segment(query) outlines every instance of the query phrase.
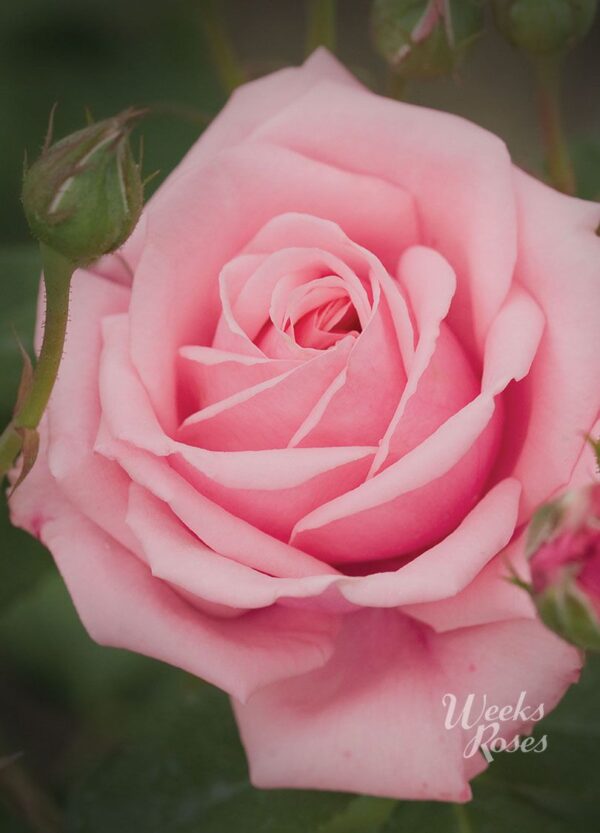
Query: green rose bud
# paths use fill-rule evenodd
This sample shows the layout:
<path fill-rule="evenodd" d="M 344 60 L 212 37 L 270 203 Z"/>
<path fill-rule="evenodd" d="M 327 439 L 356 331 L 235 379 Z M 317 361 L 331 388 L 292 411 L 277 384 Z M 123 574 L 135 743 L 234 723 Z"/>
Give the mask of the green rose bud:
<path fill-rule="evenodd" d="M 549 55 L 564 52 L 570 49 L 583 39 L 590 29 L 597 9 L 597 0 L 493 0 L 494 15 L 498 27 L 505 37 L 518 48 L 533 55 Z"/>
<path fill-rule="evenodd" d="M 138 164 L 134 161 L 128 138 L 135 121 L 141 115 L 140 111 L 130 109 L 114 117 L 91 125 L 45 148 L 35 163 L 25 172 L 22 193 L 23 206 L 32 234 L 43 243 L 76 265 L 84 265 L 116 249 L 128 238 L 139 218 L 143 201 L 143 185 Z"/>
<path fill-rule="evenodd" d="M 387 61 L 395 73 L 404 79 L 429 78 L 451 74 L 459 64 L 470 44 L 483 29 L 483 13 L 481 0 L 375 0 L 372 10 L 372 24 L 374 41 L 377 49 Z"/>

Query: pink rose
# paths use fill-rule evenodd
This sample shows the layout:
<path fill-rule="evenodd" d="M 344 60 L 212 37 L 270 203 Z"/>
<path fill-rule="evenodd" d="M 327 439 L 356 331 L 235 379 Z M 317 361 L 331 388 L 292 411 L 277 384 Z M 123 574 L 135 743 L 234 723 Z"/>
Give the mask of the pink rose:
<path fill-rule="evenodd" d="M 323 50 L 298 69 L 286 69 L 241 88 L 149 204 L 135 233 L 120 254 L 75 275 L 66 353 L 43 431 L 44 450 L 33 472 L 11 501 L 14 522 L 39 536 L 54 555 L 86 628 L 95 640 L 151 655 L 198 675 L 231 693 L 254 784 L 348 790 L 389 796 L 464 801 L 470 797 L 469 779 L 485 768 L 484 758 L 462 756 L 472 731 L 444 729 L 444 693 L 512 705 L 526 689 L 528 702 L 552 708 L 578 673 L 580 655 L 539 623 L 529 597 L 503 579 L 505 559 L 521 562 L 522 528 L 536 506 L 570 481 L 600 407 L 598 206 L 560 195 L 513 167 L 501 140 L 455 116 L 379 98 L 362 87 Z M 517 717 L 502 726 L 507 739 L 530 727 Z"/>

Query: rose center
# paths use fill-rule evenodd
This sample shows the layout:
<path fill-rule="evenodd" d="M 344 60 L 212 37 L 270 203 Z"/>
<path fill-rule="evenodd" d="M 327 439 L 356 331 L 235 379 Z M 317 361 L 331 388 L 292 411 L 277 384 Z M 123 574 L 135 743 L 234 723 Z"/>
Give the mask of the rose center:
<path fill-rule="evenodd" d="M 356 337 L 362 330 L 361 316 L 357 310 L 352 294 L 343 278 L 334 274 L 326 274 L 292 287 L 290 279 L 284 276 L 273 293 L 268 319 L 255 340 L 256 345 L 262 349 L 271 341 L 274 329 L 302 348 L 324 350 L 334 346 L 338 342 L 349 335 Z"/>

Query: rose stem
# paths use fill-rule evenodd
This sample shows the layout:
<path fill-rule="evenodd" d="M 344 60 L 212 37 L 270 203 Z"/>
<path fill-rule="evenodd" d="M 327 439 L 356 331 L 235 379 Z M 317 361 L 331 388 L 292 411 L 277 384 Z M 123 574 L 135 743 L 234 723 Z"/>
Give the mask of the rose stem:
<path fill-rule="evenodd" d="M 33 375 L 31 387 L 22 405 L 0 437 L 0 477 L 9 472 L 21 447 L 21 438 L 17 429 L 33 429 L 37 428 L 49 400 L 56 378 L 63 351 L 68 315 L 70 281 L 75 267 L 71 262 L 53 250 L 41 243 L 41 249 L 46 295 L 46 316 L 42 346 Z"/>
<path fill-rule="evenodd" d="M 466 808 L 464 804 L 457 804 L 455 803 L 451 805 L 454 811 L 455 817 L 457 824 L 457 829 L 458 833 L 472 833 L 472 829 Z"/>
<path fill-rule="evenodd" d="M 576 190 L 574 173 L 569 155 L 562 124 L 560 100 L 560 56 L 540 56 L 533 61 L 536 84 L 539 116 L 547 163 L 552 184 L 559 190 L 567 194 L 574 194 Z"/>
<path fill-rule="evenodd" d="M 321 45 L 334 53 L 336 46 L 336 0 L 307 0 L 307 14 L 308 22 L 307 27 L 306 50 L 308 56 Z"/>
<path fill-rule="evenodd" d="M 229 94 L 246 80 L 245 73 L 238 60 L 222 14 L 222 3 L 217 0 L 205 0 L 201 3 L 200 14 L 200 22 L 206 42 L 211 52 L 218 77 L 225 91 Z"/>

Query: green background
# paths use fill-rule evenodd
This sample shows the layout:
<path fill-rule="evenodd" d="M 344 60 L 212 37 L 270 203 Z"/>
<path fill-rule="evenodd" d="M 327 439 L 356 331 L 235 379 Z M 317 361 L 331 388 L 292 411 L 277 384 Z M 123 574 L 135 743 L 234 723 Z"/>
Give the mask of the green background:
<path fill-rule="evenodd" d="M 9 527 L 3 499 L 0 503 L 0 758 L 20 752 L 18 762 L 0 768 L 0 831 L 57 833 L 247 833 L 345 833 L 378 831 L 416 833 L 532 833 L 595 833 L 599 828 L 600 763 L 599 662 L 589 664 L 583 678 L 536 733 L 548 732 L 549 750 L 542 755 L 502 755 L 475 784 L 475 801 L 465 807 L 425 803 L 402 803 L 326 793 L 256 791 L 249 786 L 244 758 L 224 695 L 181 672 L 140 657 L 94 646 L 85 634 L 48 555 L 28 536 Z M 213 70 L 201 27 L 202 0 L 3 0 L 0 15 L 0 422 L 8 420 L 20 368 L 13 330 L 29 345 L 40 266 L 19 209 L 19 183 L 24 150 L 35 156 L 43 140 L 50 105 L 59 102 L 56 124 L 59 136 L 81 126 L 85 106 L 100 119 L 132 104 L 157 105 L 161 112 L 144 123 L 145 169 L 161 171 L 151 187 L 156 187 L 197 136 L 204 122 L 218 111 L 226 99 Z M 525 62 L 491 32 L 480 39 L 457 80 L 413 84 L 408 92 L 412 101 L 461 113 L 501 134 L 518 163 L 535 172 L 542 171 L 530 80 Z M 302 59 L 305 34 L 304 3 L 299 0 L 233 0 L 222 5 L 243 64 L 254 75 Z M 600 24 L 566 64 L 565 111 L 582 197 L 600 196 L 600 109 L 596 103 L 600 72 Z M 339 0 L 339 56 L 376 89 L 385 89 L 385 72 L 367 40 L 368 1 Z"/>

